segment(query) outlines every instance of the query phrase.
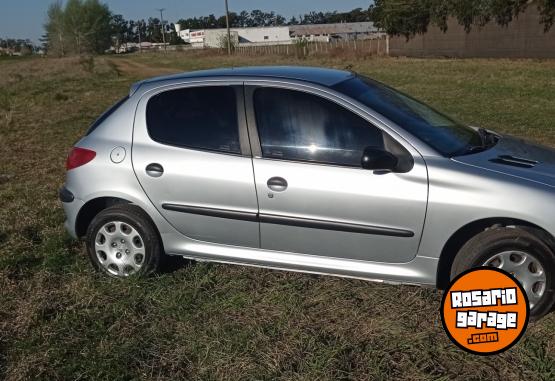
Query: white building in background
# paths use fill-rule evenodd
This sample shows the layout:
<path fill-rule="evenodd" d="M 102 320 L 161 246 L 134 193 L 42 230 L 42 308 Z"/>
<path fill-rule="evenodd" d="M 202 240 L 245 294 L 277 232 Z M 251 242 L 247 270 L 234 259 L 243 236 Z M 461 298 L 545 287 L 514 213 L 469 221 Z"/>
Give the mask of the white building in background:
<path fill-rule="evenodd" d="M 277 26 L 275 27 L 263 27 L 241 28 L 234 28 L 230 29 L 237 32 L 239 36 L 239 43 L 244 44 L 270 44 L 274 45 L 279 44 L 291 44 L 290 30 L 288 26 Z"/>
<path fill-rule="evenodd" d="M 177 32 L 181 39 L 188 43 L 190 43 L 192 47 L 199 48 L 224 48 L 227 40 L 227 29 L 216 29 L 192 30 L 186 29 L 188 30 L 180 30 Z M 230 35 L 232 43 L 236 46 L 239 42 L 239 37 L 237 32 L 231 31 Z"/>
<path fill-rule="evenodd" d="M 189 42 L 193 47 L 202 48 L 225 48 L 227 41 L 227 29 L 206 29 L 204 30 L 197 30 L 189 32 Z M 230 33 L 232 44 L 237 45 L 239 41 L 238 33 L 232 31 Z"/>
<path fill-rule="evenodd" d="M 255 27 L 251 28 L 231 28 L 231 40 L 237 44 L 289 44 L 292 42 L 290 36 L 289 27 Z M 193 30 L 188 29 L 182 30 L 180 24 L 175 24 L 175 28 L 178 35 L 186 42 L 190 43 L 195 47 L 221 47 L 220 41 L 227 35 L 227 29 L 215 29 Z"/>
<path fill-rule="evenodd" d="M 372 22 L 361 22 L 357 23 L 316 24 L 308 25 L 298 25 L 267 27 L 231 28 L 232 40 L 233 41 L 242 45 L 275 45 L 290 44 L 297 40 L 303 39 L 313 42 L 328 42 L 339 39 L 344 40 L 369 39 L 381 37 L 385 35 L 376 28 Z M 227 29 L 182 30 L 180 24 L 175 24 L 176 31 L 183 40 L 197 47 L 221 47 L 221 35 L 227 35 Z"/>
<path fill-rule="evenodd" d="M 289 26 L 290 34 L 293 39 L 304 39 L 309 41 L 328 42 L 339 39 L 342 40 L 357 40 L 378 38 L 385 36 L 385 33 L 381 32 L 374 24 L 373 22 L 358 22 L 356 23 L 315 24 L 305 25 L 293 25 Z"/>

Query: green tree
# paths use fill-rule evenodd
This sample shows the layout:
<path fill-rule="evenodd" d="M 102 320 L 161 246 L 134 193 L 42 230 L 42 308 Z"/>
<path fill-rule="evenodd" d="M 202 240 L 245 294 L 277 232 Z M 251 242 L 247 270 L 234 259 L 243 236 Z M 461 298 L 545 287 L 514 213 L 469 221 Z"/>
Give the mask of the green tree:
<path fill-rule="evenodd" d="M 47 14 L 47 22 L 45 26 L 46 32 L 46 44 L 50 53 L 57 54 L 61 56 L 72 53 L 80 54 L 85 53 L 102 53 L 110 47 L 112 30 L 111 25 L 112 16 L 108 6 L 102 3 L 98 0 L 68 0 L 64 8 L 60 1 L 52 4 L 49 8 Z"/>
<path fill-rule="evenodd" d="M 418 33 L 425 33 L 430 22 L 430 10 L 425 4 L 426 0 L 405 1 L 401 0 L 376 0 L 373 6 L 370 7 L 371 18 L 378 27 L 393 35 L 403 35 L 408 37 Z"/>
<path fill-rule="evenodd" d="M 128 42 L 128 31 L 129 33 L 128 23 L 123 17 L 122 15 L 113 15 L 111 19 L 111 33 L 113 40 L 115 48 L 118 50 L 120 46 Z"/>
<path fill-rule="evenodd" d="M 555 19 L 555 0 L 539 0 L 539 4 L 538 6 L 540 11 L 541 17 L 540 21 L 544 26 L 544 31 L 546 32 L 550 30 L 554 23 Z"/>
<path fill-rule="evenodd" d="M 137 43 L 146 41 L 147 35 L 147 23 L 143 19 L 139 20 L 135 23 L 135 25 L 134 42 L 138 42 Z"/>
<path fill-rule="evenodd" d="M 160 43 L 164 40 L 163 39 L 160 20 L 157 18 L 152 18 L 152 17 L 148 19 L 146 26 L 146 32 L 145 41 L 147 41 L 155 43 Z"/>
<path fill-rule="evenodd" d="M 85 0 L 82 4 L 83 8 L 82 17 L 83 25 L 86 29 L 84 41 L 85 52 L 100 54 L 107 50 L 111 45 L 111 36 L 112 32 L 111 25 L 112 14 L 107 5 L 102 3 L 98 0 Z"/>
<path fill-rule="evenodd" d="M 65 43 L 66 36 L 65 34 L 64 11 L 61 2 L 57 1 L 49 6 L 47 13 L 48 20 L 45 26 L 45 37 L 44 35 L 45 46 L 48 51 L 59 56 L 63 56 L 66 54 Z"/>
<path fill-rule="evenodd" d="M 82 54 L 85 33 L 89 33 L 89 31 L 85 29 L 82 22 L 83 20 L 83 9 L 81 0 L 68 0 L 64 10 L 64 30 L 72 42 L 74 50 L 79 54 Z"/>
<path fill-rule="evenodd" d="M 425 33 L 430 24 L 438 26 L 442 31 L 447 31 L 447 21 L 449 17 L 453 17 L 469 32 L 473 26 L 482 26 L 490 22 L 494 22 L 505 27 L 529 6 L 533 6 L 529 0 L 416 0 L 412 1 L 402 0 L 375 0 L 374 4 L 369 7 L 370 18 L 381 28 L 392 35 L 402 35 L 408 38 L 416 34 Z M 538 8 L 542 16 L 541 21 L 546 31 L 552 27 L 555 16 L 555 0 L 539 0 L 533 3 Z"/>

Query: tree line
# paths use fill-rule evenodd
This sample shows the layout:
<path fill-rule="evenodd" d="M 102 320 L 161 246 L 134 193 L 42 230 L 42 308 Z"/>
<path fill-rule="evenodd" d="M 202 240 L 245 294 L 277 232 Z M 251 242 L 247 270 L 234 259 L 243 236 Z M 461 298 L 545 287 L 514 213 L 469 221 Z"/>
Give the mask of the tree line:
<path fill-rule="evenodd" d="M 175 31 L 174 24 L 165 22 L 163 26 L 159 18 L 154 17 L 138 20 L 127 20 L 121 15 L 113 15 L 107 5 L 98 0 L 67 0 L 65 5 L 59 0 L 48 7 L 45 34 L 41 40 L 48 53 L 60 56 L 85 53 L 98 54 L 103 53 L 112 46 L 118 48 L 121 44 L 144 42 L 160 43 L 165 39 L 161 30 L 164 30 L 166 42 L 173 44 L 184 44 Z M 255 27 L 281 25 L 308 24 L 369 21 L 369 14 L 367 9 L 358 8 L 351 11 L 342 13 L 336 12 L 312 12 L 287 19 L 281 15 L 271 12 L 266 12 L 259 10 L 237 12 L 230 12 L 230 26 L 235 27 Z M 199 29 L 226 28 L 226 20 L 225 15 L 216 17 L 212 14 L 207 16 L 180 19 L 178 22 L 183 29 Z"/>
<path fill-rule="evenodd" d="M 474 26 L 481 26 L 491 22 L 506 26 L 516 17 L 530 6 L 537 6 L 541 15 L 541 21 L 546 31 L 552 27 L 555 17 L 555 0 L 455 0 L 376 0 L 368 9 L 357 8 L 347 12 L 310 12 L 306 14 L 287 18 L 274 12 L 267 12 L 259 10 L 237 12 L 230 12 L 230 26 L 235 27 L 253 27 L 373 21 L 381 29 L 392 35 L 403 35 L 408 38 L 419 33 L 425 33 L 430 25 L 438 25 L 443 31 L 447 31 L 447 20 L 452 16 L 469 31 Z M 129 42 L 149 42 L 158 43 L 163 41 L 163 29 L 167 41 L 171 44 L 185 43 L 176 35 L 173 24 L 164 22 L 155 17 L 139 20 L 127 20 L 121 15 L 113 15 L 107 5 L 98 0 L 66 0 L 65 5 L 59 0 L 49 6 L 42 42 L 49 54 L 56 55 L 80 54 L 84 53 L 101 54 L 112 46 L 116 47 Z M 207 16 L 183 18 L 178 21 L 183 29 L 205 29 L 226 27 L 225 15 L 217 16 L 211 14 Z"/>
<path fill-rule="evenodd" d="M 351 11 L 342 13 L 336 12 L 312 12 L 288 19 L 274 12 L 266 12 L 259 10 L 236 12 L 229 12 L 230 27 L 261 27 L 306 24 L 320 24 L 342 22 L 358 22 L 369 21 L 369 12 L 360 8 Z M 153 17 L 146 20 L 126 20 L 120 15 L 113 15 L 112 22 L 115 45 L 131 42 L 147 41 L 155 43 L 163 42 L 162 29 L 160 19 Z M 211 14 L 206 16 L 179 19 L 178 23 L 182 29 L 205 29 L 226 28 L 226 15 L 217 16 Z M 172 44 L 184 44 L 175 31 L 175 24 L 164 22 L 164 26 L 166 41 Z"/>
<path fill-rule="evenodd" d="M 10 52 L 17 53 L 24 55 L 31 54 L 36 51 L 36 47 L 33 45 L 32 41 L 28 39 L 0 38 L 0 55 L 7 54 L 12 53 Z"/>
<path fill-rule="evenodd" d="M 162 42 L 162 24 L 158 18 L 150 18 L 146 20 L 125 20 L 122 15 L 114 15 L 106 5 L 98 0 L 68 0 L 64 6 L 60 1 L 51 4 L 47 12 L 47 21 L 45 25 L 45 34 L 41 40 L 48 53 L 52 55 L 62 56 L 74 54 L 101 54 L 107 51 L 112 46 L 117 48 L 124 43 L 144 41 L 155 42 Z M 170 29 L 173 25 L 166 25 L 167 41 L 175 44 L 179 43 L 176 33 Z"/>
<path fill-rule="evenodd" d="M 443 32 L 447 31 L 447 21 L 451 16 L 469 32 L 475 26 L 483 26 L 493 21 L 499 25 L 506 26 L 528 8 L 533 6 L 537 7 L 540 13 L 540 22 L 544 27 L 545 32 L 549 31 L 555 21 L 555 0 L 422 0 L 375 0 L 374 4 L 370 6 L 369 16 L 376 24 L 380 28 L 392 35 L 402 35 L 408 38 L 417 34 L 425 33 L 430 25 L 438 26 Z"/>
<path fill-rule="evenodd" d="M 260 10 L 244 11 L 238 13 L 234 12 L 230 12 L 229 16 L 230 26 L 235 28 L 240 27 L 261 27 L 290 25 L 307 24 L 324 24 L 346 22 L 363 22 L 370 21 L 368 9 L 357 8 L 347 12 L 310 12 L 306 14 L 292 17 L 288 19 L 281 15 L 274 12 L 265 12 Z M 226 19 L 225 15 L 216 17 L 213 13 L 208 16 L 205 16 L 181 19 L 178 22 L 183 29 L 201 29 L 222 28 L 226 28 Z"/>

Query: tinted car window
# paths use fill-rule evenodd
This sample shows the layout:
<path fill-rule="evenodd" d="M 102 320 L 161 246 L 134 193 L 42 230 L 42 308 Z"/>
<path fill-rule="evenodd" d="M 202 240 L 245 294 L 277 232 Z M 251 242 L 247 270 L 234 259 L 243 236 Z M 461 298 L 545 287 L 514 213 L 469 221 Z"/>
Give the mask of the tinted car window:
<path fill-rule="evenodd" d="M 334 86 L 335 89 L 357 100 L 373 109 L 428 144 L 442 155 L 450 157 L 466 153 L 470 148 L 482 145 L 482 139 L 476 131 L 459 123 L 440 113 L 428 106 L 408 96 L 378 82 L 364 77 L 356 77 Z"/>
<path fill-rule="evenodd" d="M 384 144 L 381 131 L 362 118 L 335 103 L 317 96 L 302 92 L 275 88 L 262 88 L 255 91 L 254 98 L 257 125 L 261 142 L 263 157 L 282 159 L 316 162 L 360 167 L 363 149 L 370 146 L 383 148 Z"/>
<path fill-rule="evenodd" d="M 238 123 L 235 90 L 230 87 L 210 87 L 188 88 L 167 91 L 153 96 L 149 101 L 147 107 L 147 126 L 149 134 L 153 140 L 165 144 L 195 149 L 215 151 L 227 153 L 240 153 Z"/>

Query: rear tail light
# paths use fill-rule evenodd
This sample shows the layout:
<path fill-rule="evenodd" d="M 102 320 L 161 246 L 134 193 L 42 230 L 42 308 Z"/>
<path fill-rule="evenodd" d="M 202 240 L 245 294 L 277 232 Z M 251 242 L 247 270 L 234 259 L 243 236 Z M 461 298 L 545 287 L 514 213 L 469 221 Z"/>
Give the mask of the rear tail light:
<path fill-rule="evenodd" d="M 66 165 L 66 169 L 69 170 L 79 167 L 93 160 L 96 156 L 96 152 L 91 150 L 78 147 L 73 147 L 69 154 L 67 158 Z"/>

